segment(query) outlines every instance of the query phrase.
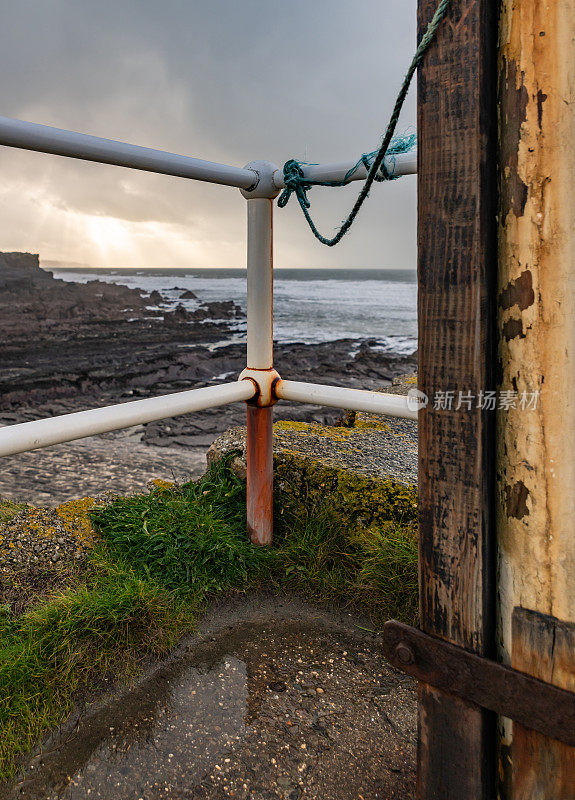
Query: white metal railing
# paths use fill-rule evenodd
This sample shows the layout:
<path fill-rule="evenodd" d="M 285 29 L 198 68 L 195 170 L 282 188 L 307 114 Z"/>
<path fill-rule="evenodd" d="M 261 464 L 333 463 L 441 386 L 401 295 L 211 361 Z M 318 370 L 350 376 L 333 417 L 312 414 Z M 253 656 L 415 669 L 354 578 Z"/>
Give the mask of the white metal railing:
<path fill-rule="evenodd" d="M 240 401 L 247 402 L 247 527 L 253 543 L 270 544 L 272 534 L 272 486 L 273 476 L 272 407 L 280 399 L 416 419 L 417 412 L 404 396 L 283 380 L 273 368 L 273 200 L 284 186 L 283 173 L 276 165 L 265 161 L 252 161 L 244 169 L 0 116 L 0 145 L 36 151 L 214 183 L 239 188 L 248 202 L 247 305 L 247 368 L 234 382 L 8 426 L 0 429 L 0 456 L 6 456 L 153 421 Z M 343 180 L 354 163 L 303 166 L 305 176 L 315 180 Z M 416 153 L 393 155 L 384 162 L 390 175 L 415 174 L 417 169 Z M 348 180 L 364 180 L 367 172 L 362 165 Z"/>
<path fill-rule="evenodd" d="M 129 427 L 240 401 L 247 401 L 253 398 L 256 392 L 255 386 L 247 381 L 236 381 L 232 383 L 218 385 L 84 411 L 13 425 L 0 429 L 0 456 L 12 455 Z"/>

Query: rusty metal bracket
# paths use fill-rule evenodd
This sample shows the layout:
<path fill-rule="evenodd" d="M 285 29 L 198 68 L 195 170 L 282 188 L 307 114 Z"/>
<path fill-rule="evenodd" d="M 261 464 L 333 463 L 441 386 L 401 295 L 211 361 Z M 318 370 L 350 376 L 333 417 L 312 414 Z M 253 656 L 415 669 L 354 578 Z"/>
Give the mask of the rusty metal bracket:
<path fill-rule="evenodd" d="M 452 694 L 511 719 L 531 729 L 575 747 L 575 693 L 562 689 L 504 665 L 475 654 L 392 619 L 385 624 L 383 634 L 383 647 L 386 658 L 395 667 L 420 681 Z"/>

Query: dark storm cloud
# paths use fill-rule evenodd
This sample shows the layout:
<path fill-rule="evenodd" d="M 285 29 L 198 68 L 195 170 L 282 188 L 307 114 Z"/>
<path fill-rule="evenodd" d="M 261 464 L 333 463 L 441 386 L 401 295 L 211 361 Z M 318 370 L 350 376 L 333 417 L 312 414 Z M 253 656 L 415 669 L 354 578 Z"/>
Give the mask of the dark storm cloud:
<path fill-rule="evenodd" d="M 415 44 L 415 3 L 402 0 L 346 2 L 342 0 L 292 1 L 259 0 L 194 2 L 175 0 L 98 0 L 24 0 L 3 10 L 1 114 L 240 165 L 254 158 L 266 158 L 281 164 L 291 155 L 313 161 L 348 160 L 377 145 Z M 239 265 L 244 253 L 244 203 L 235 190 L 2 149 L 0 163 L 4 178 L 0 201 L 11 208 L 0 224 L 0 245 L 35 247 L 28 238 L 21 246 L 13 240 L 17 232 L 34 230 L 34 203 L 63 213 L 109 217 L 132 222 L 157 222 L 182 231 L 205 246 L 207 266 L 218 253 Z M 281 265 L 387 266 L 414 267 L 415 250 L 415 178 L 376 187 L 356 228 L 338 249 L 328 250 L 314 242 L 295 206 L 277 213 L 277 262 Z M 358 185 L 341 190 L 313 190 L 313 210 L 326 232 L 331 232 L 344 217 L 358 190 Z M 414 125 L 414 91 L 399 126 L 401 130 Z M 52 229 L 49 239 L 52 258 L 60 240 Z M 77 246 L 61 237 L 62 248 Z M 61 258 L 74 258 L 74 252 L 61 252 Z"/>

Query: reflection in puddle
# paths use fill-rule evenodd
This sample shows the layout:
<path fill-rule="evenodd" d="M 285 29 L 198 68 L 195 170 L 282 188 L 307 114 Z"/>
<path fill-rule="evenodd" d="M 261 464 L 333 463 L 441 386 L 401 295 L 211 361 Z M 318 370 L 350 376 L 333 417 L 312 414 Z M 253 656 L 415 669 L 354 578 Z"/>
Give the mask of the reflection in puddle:
<path fill-rule="evenodd" d="M 197 779 L 242 736 L 247 705 L 247 677 L 245 663 L 234 657 L 228 657 L 207 672 L 191 667 L 168 681 L 166 700 L 155 708 L 136 713 L 120 732 L 109 727 L 109 738 L 93 751 L 87 762 L 72 778 L 68 786 L 61 793 L 51 796 L 69 800 L 92 797 L 102 800 L 134 800 L 156 797 L 169 786 L 171 791 L 182 789 Z"/>

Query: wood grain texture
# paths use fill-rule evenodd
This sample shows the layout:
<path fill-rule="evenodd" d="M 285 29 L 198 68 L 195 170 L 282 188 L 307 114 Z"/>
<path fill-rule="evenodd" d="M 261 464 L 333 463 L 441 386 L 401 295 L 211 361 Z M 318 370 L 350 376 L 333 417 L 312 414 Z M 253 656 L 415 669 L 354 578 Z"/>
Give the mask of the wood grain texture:
<path fill-rule="evenodd" d="M 493 567 L 494 413 L 465 405 L 456 411 L 458 391 L 474 395 L 495 388 L 494 363 L 496 263 L 496 4 L 485 0 L 454 0 L 435 42 L 429 50 L 418 75 L 418 189 L 419 387 L 431 400 L 419 421 L 420 585 L 422 629 L 487 657 L 494 655 L 494 571 Z M 494 716 L 426 687 L 421 692 L 420 723 L 419 798 L 431 800 L 493 799 Z M 418 0 L 418 19 L 420 36 L 436 7 L 435 0 Z M 437 392 L 454 391 L 453 409 L 433 409 L 434 398 Z M 458 759 L 445 760 L 450 748 Z"/>
<path fill-rule="evenodd" d="M 551 616 L 516 607 L 513 612 L 512 627 L 512 666 L 542 680 L 575 692 L 575 623 L 563 622 Z M 513 800 L 573 800 L 575 796 L 575 748 L 514 723 L 512 748 Z"/>
<path fill-rule="evenodd" d="M 481 712 L 478 707 L 462 699 L 450 696 L 447 703 L 445 693 L 426 684 L 420 684 L 418 696 L 420 713 L 419 721 L 420 731 L 418 752 L 417 798 L 448 798 L 470 798 L 483 797 L 493 800 L 493 796 L 487 793 L 477 794 L 478 788 L 485 784 L 484 765 L 482 759 L 470 757 L 470 742 L 469 731 L 477 730 L 477 719 Z"/>

